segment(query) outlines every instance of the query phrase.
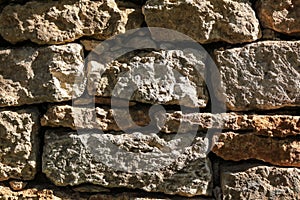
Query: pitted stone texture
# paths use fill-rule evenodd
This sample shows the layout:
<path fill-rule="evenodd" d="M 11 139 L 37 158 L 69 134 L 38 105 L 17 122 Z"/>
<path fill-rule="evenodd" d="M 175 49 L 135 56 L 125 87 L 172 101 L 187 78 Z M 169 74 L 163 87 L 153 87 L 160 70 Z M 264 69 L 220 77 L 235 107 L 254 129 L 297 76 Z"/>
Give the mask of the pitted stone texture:
<path fill-rule="evenodd" d="M 38 145 L 39 113 L 37 109 L 23 109 L 25 110 L 9 111 L 0 110 L 0 181 L 11 179 L 32 180 L 36 173 L 37 163 Z"/>
<path fill-rule="evenodd" d="M 299 200 L 300 186 L 300 170 L 297 168 L 283 168 L 271 166 L 267 166 L 255 164 L 239 164 L 241 165 L 233 164 L 229 164 L 221 166 L 221 184 L 223 195 L 223 199 L 227 200 L 246 199 L 270 199 Z"/>
<path fill-rule="evenodd" d="M 272 29 L 278 32 L 285 34 L 291 35 L 300 36 L 300 1 L 298 0 L 290 1 L 292 0 L 278 0 L 274 1 L 270 0 L 259 0 L 256 5 L 258 12 L 258 16 L 263 26 L 266 28 Z"/>
<path fill-rule="evenodd" d="M 214 145 L 212 149 L 213 152 L 222 158 L 226 160 L 238 161 L 242 160 L 253 159 L 261 160 L 275 165 L 282 166 L 289 166 L 300 167 L 300 141 L 296 138 L 289 138 L 281 139 L 266 137 L 261 137 L 252 133 L 244 134 L 239 134 L 230 132 L 219 134 Z"/>
<path fill-rule="evenodd" d="M 175 200 L 173 199 L 178 200 L 184 199 L 181 197 L 176 196 L 174 197 L 167 197 L 166 195 L 154 194 L 149 193 L 145 194 L 137 193 L 127 193 L 123 192 L 125 193 L 111 194 L 97 194 L 90 196 L 89 200 Z M 203 197 L 191 197 L 187 199 L 190 200 L 213 200 L 213 198 Z"/>
<path fill-rule="evenodd" d="M 187 35 L 201 43 L 205 43 L 223 41 L 230 43 L 239 43 L 255 41 L 261 37 L 261 33 L 258 19 L 257 19 L 249 1 L 245 0 L 206 0 L 202 1 L 192 0 L 181 0 L 175 1 L 167 0 L 163 1 L 157 0 L 148 0 L 145 5 L 144 8 L 145 21 L 149 27 L 160 27 L 175 30 Z M 160 34 L 161 39 L 169 39 L 173 36 Z"/>
<path fill-rule="evenodd" d="M 81 129 L 100 129 L 104 131 L 122 131 L 114 119 L 114 114 L 118 114 L 121 119 L 123 120 L 122 127 L 126 130 L 134 128 L 135 125 L 144 126 L 149 124 L 150 120 L 147 109 L 140 107 L 140 110 L 133 109 L 130 116 L 127 116 L 125 112 L 120 109 L 115 110 L 109 109 L 105 109 L 97 107 L 95 109 L 89 108 L 74 107 L 68 105 L 56 106 L 50 107 L 45 115 L 41 118 L 41 122 L 42 126 L 61 127 L 66 127 L 70 128 L 74 130 Z M 128 121 L 129 117 L 132 117 L 132 120 L 136 123 L 132 124 Z"/>
<path fill-rule="evenodd" d="M 204 61 L 207 55 L 203 54 L 199 55 L 194 54 L 192 51 L 187 49 L 186 52 L 179 50 L 165 50 L 146 52 L 142 52 L 127 54 L 123 57 L 104 66 L 92 58 L 91 59 L 88 72 L 88 90 L 90 95 L 94 96 L 108 97 L 112 96 L 117 98 L 152 104 L 159 104 L 180 105 L 188 107 L 205 107 L 208 100 L 208 94 L 204 79 L 205 66 Z"/>
<path fill-rule="evenodd" d="M 66 44 L 68 45 L 43 47 L 37 48 L 33 47 L 9 48 L 0 48 L 0 55 L 1 64 L 0 71 L 0 107 L 11 106 L 15 106 L 45 102 L 59 102 L 69 100 L 73 97 L 77 97 L 83 93 L 84 87 L 83 80 L 78 81 L 83 78 L 83 49 L 81 45 L 77 44 Z M 75 79 L 79 83 L 75 83 Z"/>
<path fill-rule="evenodd" d="M 132 15 L 142 18 L 142 16 L 137 14 L 133 8 L 121 10 L 118 8 L 114 0 L 100 1 L 96 1 L 84 0 L 80 1 L 74 0 L 64 0 L 62 1 L 50 1 L 44 2 L 32 1 L 28 2 L 24 5 L 19 5 L 15 4 L 6 6 L 0 15 L 0 33 L 4 39 L 14 44 L 20 42 L 29 40 L 39 44 L 60 44 L 73 41 L 83 36 L 92 36 L 101 39 L 106 39 L 114 35 L 125 32 L 126 28 L 135 28 L 139 27 L 141 19 L 136 22 L 129 22 L 129 19 L 133 19 Z"/>
<path fill-rule="evenodd" d="M 51 185 L 40 185 L 30 186 L 27 188 L 21 191 L 13 191 L 8 187 L 1 185 L 0 186 L 0 199 L 4 199 L 17 200 L 21 199 L 40 200 L 40 199 L 47 200 L 63 200 L 67 199 L 74 200 L 87 200 L 88 196 L 87 195 L 83 195 L 77 192 L 75 192 L 67 188 L 60 188 L 54 187 Z"/>
<path fill-rule="evenodd" d="M 224 89 L 224 92 L 217 92 L 217 96 L 220 98 L 226 98 L 227 107 L 231 110 L 238 111 L 261 109 L 275 109 L 290 106 L 300 106 L 300 41 L 266 41 L 246 45 L 240 48 L 235 48 L 215 51 L 215 59 L 220 71 L 221 77 L 221 83 Z"/>
<path fill-rule="evenodd" d="M 300 134 L 300 116 L 278 115 L 245 115 L 233 113 L 214 114 L 208 113 L 194 113 L 184 114 L 180 111 L 176 111 L 174 112 L 167 112 L 165 115 L 165 123 L 161 123 L 160 118 L 153 115 L 152 120 L 156 122 L 156 126 L 161 132 L 170 133 L 176 133 L 180 130 L 183 132 L 187 132 L 199 129 L 200 130 L 206 130 L 212 128 L 218 129 L 252 131 L 256 134 L 259 135 L 274 137 L 278 137 L 295 136 Z M 74 130 L 81 129 L 100 129 L 104 131 L 122 131 L 114 119 L 114 110 L 112 109 L 98 107 L 94 108 L 75 107 L 67 105 L 57 105 L 49 108 L 46 113 L 41 119 L 42 126 L 59 127 L 67 127 Z M 145 126 L 150 123 L 151 116 L 149 116 L 148 107 L 142 107 L 134 106 L 130 108 L 130 116 L 127 116 L 123 108 L 118 108 L 115 113 L 118 113 L 118 117 L 121 118 L 125 125 L 123 131 L 134 128 L 134 125 Z M 134 123 L 125 122 L 131 117 Z"/>
<path fill-rule="evenodd" d="M 197 138 L 191 147 L 187 145 L 183 150 L 179 144 L 188 142 L 187 137 L 171 142 L 167 142 L 155 135 L 144 135 L 140 133 L 115 135 L 113 134 L 99 134 L 95 132 L 86 132 L 79 135 L 75 132 L 51 131 L 47 131 L 45 137 L 45 144 L 43 154 L 43 171 L 50 180 L 58 186 L 77 185 L 84 183 L 90 183 L 107 187 L 117 187 L 138 188 L 150 192 L 162 192 L 168 194 L 176 194 L 184 196 L 207 195 L 211 195 L 211 182 L 212 176 L 209 161 L 205 154 L 208 143 L 202 138 Z"/>

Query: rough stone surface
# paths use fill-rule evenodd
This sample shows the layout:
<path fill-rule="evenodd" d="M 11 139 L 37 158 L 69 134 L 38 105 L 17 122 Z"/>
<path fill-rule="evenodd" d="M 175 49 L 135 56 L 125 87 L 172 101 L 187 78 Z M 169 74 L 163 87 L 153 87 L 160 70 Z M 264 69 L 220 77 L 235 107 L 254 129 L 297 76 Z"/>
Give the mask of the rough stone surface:
<path fill-rule="evenodd" d="M 120 109 L 115 110 L 115 112 L 111 109 L 105 109 L 97 107 L 95 109 L 87 108 L 74 107 L 67 105 L 57 106 L 50 107 L 45 115 L 41 118 L 41 122 L 42 126 L 62 127 L 66 127 L 71 128 L 74 130 L 81 129 L 100 129 L 104 131 L 119 131 L 121 130 L 118 125 L 114 119 L 114 113 L 119 115 L 120 118 L 124 120 L 122 124 L 124 129 L 125 130 L 134 128 L 135 124 L 131 124 L 128 120 L 128 116 Z M 147 109 L 143 108 L 140 110 L 132 110 L 132 117 L 136 125 L 143 126 L 147 125 L 151 121 L 147 114 Z"/>
<path fill-rule="evenodd" d="M 289 166 L 300 167 L 300 141 L 295 138 L 277 139 L 278 138 L 262 137 L 258 136 L 252 133 L 244 134 L 239 134 L 231 132 L 221 133 L 218 138 L 212 149 L 212 151 L 222 158 L 226 160 L 238 161 L 242 160 L 253 159 L 261 160 L 275 165 L 282 166 Z"/>
<path fill-rule="evenodd" d="M 145 195 L 141 195 L 140 193 L 121 193 L 119 194 L 97 194 L 90 196 L 89 200 L 181 200 L 184 198 L 180 197 L 176 197 L 170 196 L 172 197 L 167 197 L 164 195 L 156 195 L 158 194 L 153 195 L 149 194 Z M 212 198 L 195 197 L 193 198 L 188 198 L 188 200 L 212 200 Z"/>
<path fill-rule="evenodd" d="M 266 166 L 255 164 L 241 164 L 239 165 L 233 164 L 221 166 L 221 185 L 223 193 L 223 200 L 250 199 L 274 199 L 295 200 L 299 200 L 300 186 L 300 170 L 297 168 L 282 168 L 271 166 Z"/>
<path fill-rule="evenodd" d="M 83 36 L 92 36 L 99 39 L 105 39 L 109 37 L 126 31 L 126 28 L 138 28 L 142 22 L 141 10 L 138 15 L 134 8 L 120 10 L 114 0 L 103 1 L 105 0 L 95 1 L 84 0 L 80 1 L 74 0 L 64 0 L 62 1 L 50 1 L 44 2 L 32 1 L 28 2 L 24 5 L 14 4 L 6 6 L 0 15 L 0 33 L 4 39 L 14 44 L 15 43 L 28 40 L 40 44 L 59 44 L 73 41 Z M 129 19 L 134 19 L 136 16 L 138 20 L 129 22 Z"/>
<path fill-rule="evenodd" d="M 265 41 L 246 45 L 242 47 L 215 51 L 215 59 L 220 71 L 221 77 L 221 83 L 224 88 L 225 92 L 217 92 L 218 98 L 226 98 L 227 107 L 231 110 L 240 111 L 259 109 L 274 109 L 289 106 L 299 106 L 300 104 L 300 50 L 300 41 Z"/>
<path fill-rule="evenodd" d="M 38 139 L 38 130 L 39 126 L 38 111 L 37 109 L 23 109 L 25 110 L 11 111 L 0 111 L 0 181 L 7 180 L 11 178 L 13 179 L 32 180 L 36 173 L 37 163 Z"/>
<path fill-rule="evenodd" d="M 149 192 L 162 192 L 168 194 L 176 194 L 184 196 L 207 195 L 211 195 L 211 174 L 210 163 L 205 153 L 208 144 L 201 138 L 197 138 L 191 147 L 188 145 L 191 141 L 186 137 L 167 142 L 155 135 L 144 135 L 140 133 L 115 135 L 111 134 L 98 134 L 94 132 L 85 132 L 79 135 L 75 132 L 51 131 L 47 131 L 45 135 L 45 144 L 43 154 L 43 171 L 50 180 L 58 186 L 77 185 L 83 183 L 90 183 L 107 187 L 118 187 L 137 188 L 145 190 Z M 183 144 L 186 148 L 181 148 Z"/>
<path fill-rule="evenodd" d="M 208 100 L 208 95 L 203 77 L 205 66 L 203 62 L 206 57 L 201 58 L 197 55 L 192 54 L 191 52 L 184 52 L 180 50 L 159 50 L 161 51 L 143 52 L 129 54 L 105 66 L 95 63 L 96 61 L 91 62 L 88 74 L 88 90 L 90 95 L 105 97 L 113 96 L 122 99 L 131 100 L 139 102 L 155 104 L 178 104 L 189 107 L 205 107 Z M 100 72 L 104 73 L 100 77 Z"/>
<path fill-rule="evenodd" d="M 17 191 L 21 190 L 25 188 L 27 184 L 27 182 L 19 181 L 11 180 L 13 181 L 9 181 L 10 188 L 15 191 Z"/>
<path fill-rule="evenodd" d="M 22 199 L 31 200 L 42 200 L 40 199 L 47 200 L 67 200 L 65 199 L 72 200 L 87 200 L 89 196 L 85 196 L 77 192 L 75 192 L 65 188 L 63 189 L 56 188 L 58 187 L 53 188 L 53 186 L 45 186 L 39 185 L 31 187 L 28 188 L 21 191 L 13 191 L 8 187 L 1 185 L 0 188 L 0 199 L 18 200 Z"/>
<path fill-rule="evenodd" d="M 270 0 L 259 0 L 256 6 L 258 11 L 258 16 L 262 24 L 265 28 L 269 28 L 281 33 L 291 35 L 300 36 L 300 1 L 298 0 L 290 1 L 292 0 L 278 0 L 274 1 Z"/>
<path fill-rule="evenodd" d="M 46 102 L 57 102 L 70 100 L 74 97 L 81 95 L 84 89 L 82 83 L 74 84 L 76 76 L 83 77 L 83 57 L 82 46 L 78 44 L 66 44 L 68 45 L 42 47 L 38 48 L 32 47 L 10 48 L 0 48 L 0 55 L 1 64 L 0 71 L 0 107 L 11 106 L 17 106 L 27 104 Z"/>
<path fill-rule="evenodd" d="M 149 27 L 162 27 L 178 31 L 189 36 L 200 43 L 204 43 L 220 41 L 224 41 L 230 43 L 239 43 L 255 41 L 261 37 L 259 22 L 255 15 L 255 13 L 248 0 L 227 0 L 229 1 L 211 0 L 200 1 L 194 0 L 182 0 L 174 1 L 168 0 L 164 1 L 156 0 L 148 0 L 145 5 L 143 10 L 146 22 Z M 161 34 L 162 38 L 170 39 L 170 36 Z M 183 10 L 187 11 L 189 12 L 183 12 Z"/>
<path fill-rule="evenodd" d="M 151 118 L 156 123 L 156 127 L 160 129 L 160 131 L 168 133 L 174 133 L 178 132 L 179 128 L 184 132 L 195 130 L 195 124 L 199 130 L 205 130 L 210 128 L 230 130 L 234 130 L 253 131 L 255 134 L 260 135 L 274 137 L 282 137 L 300 135 L 300 116 L 278 115 L 251 115 L 231 113 L 216 114 L 204 113 L 194 113 L 184 114 L 180 111 L 175 111 L 165 113 L 165 123 L 161 123 L 160 118 Z M 75 107 L 68 105 L 51 106 L 41 120 L 42 126 L 61 127 L 67 127 L 74 130 L 81 129 L 96 129 L 98 128 L 104 131 L 117 131 L 130 129 L 134 129 L 134 124 L 128 123 L 129 116 L 126 115 L 122 108 L 118 108 L 115 113 L 125 122 L 122 130 L 118 125 L 114 120 L 113 109 L 95 107 L 95 109 L 81 107 Z M 145 126 L 149 124 L 151 116 L 149 114 L 147 107 L 141 107 L 135 106 L 130 109 L 131 119 L 139 126 Z"/>
<path fill-rule="evenodd" d="M 94 40 L 88 39 L 90 40 L 82 39 L 84 40 L 80 40 L 80 42 L 84 47 L 86 51 L 91 51 L 95 49 L 101 42 L 100 40 Z"/>

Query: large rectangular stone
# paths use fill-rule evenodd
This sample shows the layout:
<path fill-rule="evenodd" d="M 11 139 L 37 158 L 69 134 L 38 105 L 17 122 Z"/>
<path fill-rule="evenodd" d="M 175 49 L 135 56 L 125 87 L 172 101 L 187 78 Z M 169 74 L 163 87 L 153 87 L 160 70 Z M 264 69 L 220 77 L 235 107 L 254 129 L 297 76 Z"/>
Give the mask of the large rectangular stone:
<path fill-rule="evenodd" d="M 162 1 L 152 0 L 147 0 L 143 10 L 146 22 L 149 27 L 161 27 L 178 31 L 189 36 L 198 42 L 205 43 L 223 41 L 230 43 L 238 43 L 251 42 L 259 39 L 261 35 L 259 22 L 252 7 L 250 2 L 247 0 L 229 0 L 225 1 L 215 0 L 204 0 L 200 1 L 196 0 L 179 0 L 175 1 L 169 0 Z M 168 40 L 172 39 L 172 35 L 167 34 L 162 31 L 159 37 Z"/>
<path fill-rule="evenodd" d="M 44 47 L 32 47 L 8 48 L 0 48 L 0 59 L 1 63 L 0 70 L 0 107 L 11 106 L 18 106 L 26 104 L 30 104 L 46 102 L 57 102 L 70 100 L 74 97 L 80 96 L 84 89 L 84 84 L 82 84 L 83 74 L 83 47 L 78 44 L 69 44 L 65 45 L 57 46 L 56 45 Z"/>
<path fill-rule="evenodd" d="M 272 166 L 266 166 L 258 164 L 227 164 L 222 166 L 221 167 L 221 186 L 224 200 L 251 199 L 273 199 L 296 200 L 300 200 L 300 169 L 296 168 L 284 168 Z"/>
<path fill-rule="evenodd" d="M 221 84 L 225 91 L 219 91 L 217 95 L 220 99 L 225 99 L 228 109 L 236 111 L 241 111 L 263 109 L 275 109 L 290 106 L 300 106 L 300 41 L 266 41 L 262 42 L 254 43 L 240 47 L 229 49 L 215 51 L 215 60 L 217 65 L 218 65 L 221 77 Z"/>
<path fill-rule="evenodd" d="M 93 131 L 89 132 L 85 131 L 77 133 L 58 130 L 46 131 L 45 138 L 45 144 L 43 154 L 43 171 L 50 180 L 58 186 L 77 185 L 84 183 L 90 183 L 107 187 L 112 187 L 117 188 L 121 187 L 142 189 L 149 192 L 162 192 L 168 194 L 176 194 L 184 196 L 211 195 L 212 172 L 209 159 L 206 157 L 207 141 L 202 138 L 197 138 L 193 144 L 183 147 L 188 141 L 186 136 L 176 140 L 168 142 L 154 134 L 143 134 L 139 133 L 129 134 L 100 134 Z"/>
<path fill-rule="evenodd" d="M 60 44 L 70 42 L 84 36 L 92 36 L 103 40 L 120 33 L 124 33 L 128 29 L 137 28 L 141 26 L 143 19 L 140 9 L 131 8 L 119 9 L 115 1 L 113 0 L 104 1 L 76 0 L 63 0 L 59 1 L 48 1 L 44 2 L 34 1 L 27 1 L 24 5 L 16 4 L 7 5 L 2 11 L 0 15 L 0 35 L 6 40 L 14 44 L 20 42 L 29 40 L 39 44 Z"/>

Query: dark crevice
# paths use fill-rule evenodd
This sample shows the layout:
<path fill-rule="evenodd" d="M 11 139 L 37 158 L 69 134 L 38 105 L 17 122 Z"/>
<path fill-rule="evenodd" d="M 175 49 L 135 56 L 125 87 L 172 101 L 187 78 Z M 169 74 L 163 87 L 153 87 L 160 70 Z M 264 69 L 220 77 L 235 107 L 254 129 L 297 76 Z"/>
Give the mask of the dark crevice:
<path fill-rule="evenodd" d="M 215 154 L 211 152 L 208 155 L 209 160 L 210 158 L 211 164 L 212 174 L 213 184 L 212 182 L 213 188 L 213 197 L 217 200 L 221 200 L 222 198 L 221 184 L 220 175 L 220 164 L 225 161 L 223 159 L 219 157 Z"/>
<path fill-rule="evenodd" d="M 146 2 L 148 0 L 116 0 L 116 3 L 119 4 L 121 3 L 126 4 L 127 3 L 128 5 L 128 2 L 141 6 L 143 6 Z"/>
<path fill-rule="evenodd" d="M 299 116 L 300 110 L 300 106 L 296 106 L 294 107 L 286 107 L 270 110 L 255 110 L 241 111 L 237 111 L 227 110 L 227 112 L 233 112 L 237 114 L 255 115 L 286 115 Z"/>

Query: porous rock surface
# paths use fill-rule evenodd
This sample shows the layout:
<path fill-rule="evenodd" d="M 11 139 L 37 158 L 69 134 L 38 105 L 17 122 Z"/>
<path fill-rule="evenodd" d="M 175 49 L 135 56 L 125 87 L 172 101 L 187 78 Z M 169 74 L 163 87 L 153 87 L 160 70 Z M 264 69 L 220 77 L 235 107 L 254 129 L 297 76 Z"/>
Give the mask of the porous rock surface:
<path fill-rule="evenodd" d="M 12 111 L 0 109 L 0 114 L 0 181 L 11 179 L 31 180 L 34 179 L 37 169 L 37 160 L 39 144 L 38 138 L 39 124 L 39 110 L 32 108 Z"/>
<path fill-rule="evenodd" d="M 18 106 L 26 104 L 30 104 L 46 102 L 57 102 L 70 100 L 74 97 L 78 97 L 82 94 L 84 89 L 83 72 L 83 49 L 81 45 L 77 44 L 67 44 L 62 46 L 34 47 L 6 48 L 0 48 L 0 58 L 1 62 L 0 73 L 0 107 L 13 106 Z"/>
<path fill-rule="evenodd" d="M 271 166 L 266 166 L 259 164 L 245 164 L 228 164 L 221 166 L 221 185 L 223 193 L 223 199 L 229 200 L 242 199 L 283 199 L 290 200 L 299 199 L 300 187 L 300 170 L 297 168 L 283 168 Z"/>
<path fill-rule="evenodd" d="M 91 58 L 88 73 L 88 91 L 91 96 L 113 97 L 145 103 L 158 104 L 167 104 L 172 105 L 177 104 L 189 107 L 205 107 L 208 100 L 208 95 L 204 80 L 205 67 L 204 62 L 206 55 L 195 55 L 190 52 L 186 52 L 179 50 L 162 50 L 158 51 L 142 52 L 136 54 L 130 54 L 119 59 L 104 66 Z"/>
<path fill-rule="evenodd" d="M 231 110 L 240 111 L 263 109 L 276 109 L 289 106 L 300 106 L 300 69 L 299 65 L 300 61 L 300 41 L 265 41 L 246 45 L 242 47 L 215 51 L 215 56 L 216 64 L 218 65 L 221 77 L 221 84 L 224 89 L 224 92 L 217 92 L 218 98 L 225 98 L 227 107 Z"/>
<path fill-rule="evenodd" d="M 186 137 L 174 142 L 167 142 L 155 135 L 144 135 L 140 133 L 128 134 L 98 134 L 95 132 L 86 132 L 79 134 L 75 132 L 53 131 L 47 131 L 45 135 L 45 144 L 43 154 L 43 171 L 50 180 L 58 186 L 77 185 L 83 183 L 90 183 L 107 187 L 116 187 L 139 188 L 151 192 L 162 192 L 168 194 L 176 194 L 184 196 L 205 195 L 211 195 L 211 182 L 212 174 L 209 161 L 205 154 L 207 144 L 202 138 L 198 138 L 191 146 L 186 145 L 184 149 L 180 144 L 185 144 Z M 169 150 L 173 148 L 173 152 Z"/>
<path fill-rule="evenodd" d="M 136 28 L 140 26 L 143 18 L 141 14 L 137 14 L 134 8 L 131 8 L 120 10 L 114 0 L 103 0 L 97 1 L 83 0 L 79 1 L 75 0 L 65 0 L 61 1 L 48 1 L 44 2 L 34 1 L 28 1 L 25 5 L 13 4 L 6 6 L 0 14 L 0 35 L 6 40 L 14 44 L 20 42 L 29 40 L 38 44 L 60 44 L 73 41 L 83 36 L 92 36 L 99 39 L 106 39 L 114 35 L 125 32 L 126 28 Z M 133 19 L 132 14 L 138 19 L 134 22 L 128 22 L 128 19 Z"/>
<path fill-rule="evenodd" d="M 267 137 L 263 137 L 250 133 L 241 134 L 230 132 L 222 133 L 217 136 L 215 134 L 216 142 L 212 149 L 213 152 L 222 158 L 226 160 L 238 161 L 251 159 L 255 159 L 263 161 L 279 166 L 289 166 L 300 167 L 300 141 L 295 138 L 290 138 L 290 137 L 282 139 Z"/>
<path fill-rule="evenodd" d="M 261 22 L 263 27 L 271 29 L 284 34 L 292 35 L 296 36 L 300 36 L 300 1 L 298 0 L 293 1 L 289 0 L 278 0 L 274 1 L 270 0 L 259 0 L 256 5 L 258 12 L 258 16 Z"/>
<path fill-rule="evenodd" d="M 255 15 L 255 13 L 251 6 L 250 2 L 246 0 L 206 0 L 202 1 L 192 0 L 179 0 L 175 1 L 169 0 L 162 1 L 158 0 L 148 0 L 143 8 L 143 12 L 145 16 L 145 21 L 149 27 L 160 27 L 175 30 L 189 36 L 198 42 L 203 43 L 222 41 L 230 43 L 241 43 L 254 41 L 260 38 L 261 34 L 259 22 Z M 160 39 L 165 40 L 173 39 L 171 35 L 164 35 L 163 30 L 160 34 Z"/>
<path fill-rule="evenodd" d="M 129 116 L 124 112 L 124 108 L 117 108 L 114 113 L 114 109 L 95 107 L 94 109 L 90 108 L 72 106 L 68 105 L 58 105 L 50 107 L 41 119 L 42 126 L 59 127 L 66 127 L 74 130 L 81 129 L 100 129 L 104 131 L 120 131 L 134 128 L 134 125 L 145 126 L 149 124 L 150 120 L 155 121 L 157 127 L 161 131 L 167 133 L 176 133 L 179 129 L 183 132 L 187 132 L 195 130 L 206 130 L 212 128 L 218 129 L 252 131 L 257 135 L 273 137 L 278 137 L 295 136 L 300 134 L 300 116 L 280 115 L 251 115 L 232 113 L 213 114 L 209 113 L 187 113 L 185 114 L 180 111 L 167 112 L 164 116 L 165 121 L 162 122 L 159 117 L 151 116 L 147 107 L 132 107 Z M 120 128 L 114 119 L 114 114 L 118 114 L 118 117 L 122 119 L 124 125 L 121 130 Z M 134 123 L 133 124 L 127 121 L 131 117 Z"/>

